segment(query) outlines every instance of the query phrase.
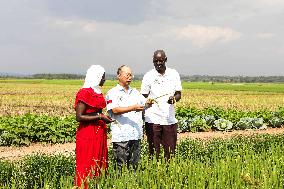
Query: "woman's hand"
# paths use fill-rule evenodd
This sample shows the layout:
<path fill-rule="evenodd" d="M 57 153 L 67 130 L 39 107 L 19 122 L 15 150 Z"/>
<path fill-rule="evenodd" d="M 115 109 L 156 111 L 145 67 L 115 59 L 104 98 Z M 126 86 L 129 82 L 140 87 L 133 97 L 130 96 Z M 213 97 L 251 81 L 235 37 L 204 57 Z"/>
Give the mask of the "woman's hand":
<path fill-rule="evenodd" d="M 112 119 L 108 116 L 103 114 L 99 114 L 101 120 L 102 120 L 107 124 L 108 124 L 115 121 L 115 120 Z"/>

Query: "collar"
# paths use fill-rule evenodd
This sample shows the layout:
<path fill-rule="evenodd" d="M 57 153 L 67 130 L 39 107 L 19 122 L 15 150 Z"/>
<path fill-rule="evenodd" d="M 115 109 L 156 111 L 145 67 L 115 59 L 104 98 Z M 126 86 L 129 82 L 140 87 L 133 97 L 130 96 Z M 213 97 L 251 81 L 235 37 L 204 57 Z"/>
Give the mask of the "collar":
<path fill-rule="evenodd" d="M 116 86 L 120 92 L 121 91 L 122 91 L 126 93 L 126 91 L 125 90 L 121 85 L 117 84 L 117 86 Z M 129 86 L 128 92 L 127 92 L 129 95 L 132 91 L 134 89 Z"/>
<path fill-rule="evenodd" d="M 169 72 L 169 69 L 166 65 L 166 69 L 164 74 L 163 75 L 161 74 L 154 68 L 154 70 L 157 75 L 158 76 L 162 77 L 167 76 Z"/>

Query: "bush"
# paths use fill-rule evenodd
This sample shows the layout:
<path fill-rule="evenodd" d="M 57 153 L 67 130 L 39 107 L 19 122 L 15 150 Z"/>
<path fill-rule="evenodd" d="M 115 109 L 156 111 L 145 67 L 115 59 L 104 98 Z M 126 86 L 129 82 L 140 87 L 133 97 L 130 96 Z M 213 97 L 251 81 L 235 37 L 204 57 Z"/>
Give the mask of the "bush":
<path fill-rule="evenodd" d="M 32 142 L 43 142 L 56 143 L 75 142 L 75 135 L 78 124 L 74 116 L 64 117 L 55 117 L 43 116 L 31 114 L 26 114 L 21 116 L 7 117 L 0 117 L 0 146 L 19 145 L 28 145 Z"/>

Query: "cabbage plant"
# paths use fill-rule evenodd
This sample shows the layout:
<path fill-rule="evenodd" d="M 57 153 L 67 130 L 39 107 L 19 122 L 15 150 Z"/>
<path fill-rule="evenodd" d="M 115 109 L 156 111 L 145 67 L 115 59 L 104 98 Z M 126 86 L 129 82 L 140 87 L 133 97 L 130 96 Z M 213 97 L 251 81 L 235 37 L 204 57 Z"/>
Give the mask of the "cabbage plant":
<path fill-rule="evenodd" d="M 283 120 L 281 118 L 277 117 L 273 117 L 273 118 L 269 120 L 269 125 L 275 128 L 276 127 L 280 127 L 282 124 Z"/>
<path fill-rule="evenodd" d="M 240 130 L 251 129 L 266 129 L 266 125 L 264 123 L 263 118 L 254 118 L 244 117 L 246 118 L 241 118 L 239 122 L 236 125 L 236 129 L 242 129 Z"/>
<path fill-rule="evenodd" d="M 203 131 L 207 131 L 211 128 L 207 123 L 205 119 L 199 116 L 197 116 L 189 120 L 189 130 L 192 132 Z"/>
<path fill-rule="evenodd" d="M 217 130 L 224 131 L 232 129 L 233 125 L 234 124 L 230 121 L 222 118 L 219 119 L 214 121 L 214 126 Z"/>
<path fill-rule="evenodd" d="M 190 131 L 189 130 L 189 121 L 187 117 L 179 117 L 178 120 L 178 129 L 177 129 L 179 133 L 184 132 Z"/>

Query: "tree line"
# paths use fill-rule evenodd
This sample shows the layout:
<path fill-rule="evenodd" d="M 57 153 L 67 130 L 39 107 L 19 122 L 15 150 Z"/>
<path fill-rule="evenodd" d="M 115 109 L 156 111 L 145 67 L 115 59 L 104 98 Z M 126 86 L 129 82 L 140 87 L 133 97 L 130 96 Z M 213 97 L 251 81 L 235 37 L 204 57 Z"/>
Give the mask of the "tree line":
<path fill-rule="evenodd" d="M 195 75 L 189 76 L 185 75 L 181 75 L 181 79 L 184 81 L 197 82 L 213 82 L 234 83 L 284 83 L 284 76 L 219 76 L 199 75 Z M 0 74 L 0 78 L 5 79 L 11 78 L 14 79 L 84 79 L 85 75 L 79 74 L 47 74 L 43 73 L 45 74 L 22 75 L 18 75 Z M 112 74 L 107 74 L 106 77 L 107 79 L 114 80 L 116 79 L 116 75 Z M 143 76 L 142 74 L 138 74 L 140 75 L 135 75 L 134 79 L 137 80 L 142 80 Z"/>

